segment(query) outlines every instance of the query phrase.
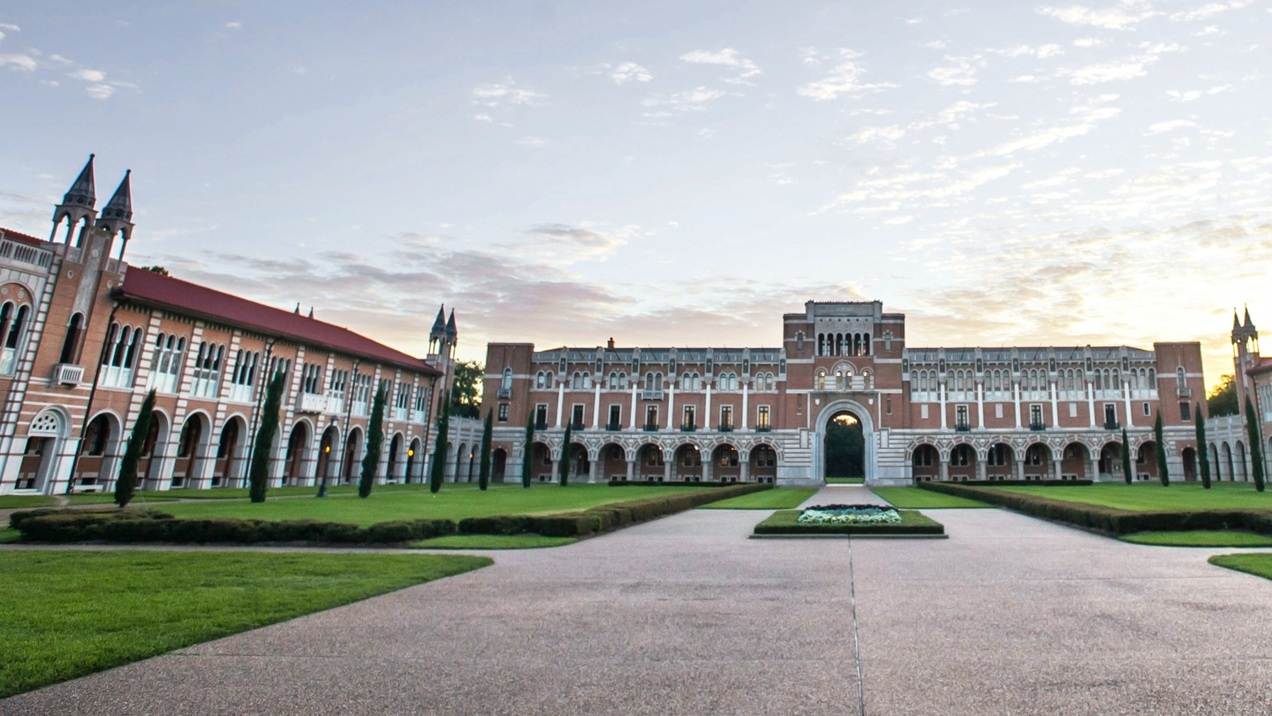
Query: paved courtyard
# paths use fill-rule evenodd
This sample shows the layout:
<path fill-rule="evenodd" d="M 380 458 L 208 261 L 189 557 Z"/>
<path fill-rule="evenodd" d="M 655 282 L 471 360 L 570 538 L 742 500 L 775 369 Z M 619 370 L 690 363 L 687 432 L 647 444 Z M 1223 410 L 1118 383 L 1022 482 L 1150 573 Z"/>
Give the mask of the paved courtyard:
<path fill-rule="evenodd" d="M 496 553 L 496 566 L 213 642 L 0 702 L 0 714 L 563 714 L 1272 714 L 1272 582 L 1209 566 L 1206 555 L 1234 550 L 1169 549 L 1129 545 L 996 509 L 929 511 L 947 526 L 950 540 L 746 539 L 763 512 L 697 510 L 558 549 Z M 829 487 L 809 502 L 861 501 L 862 488 Z"/>

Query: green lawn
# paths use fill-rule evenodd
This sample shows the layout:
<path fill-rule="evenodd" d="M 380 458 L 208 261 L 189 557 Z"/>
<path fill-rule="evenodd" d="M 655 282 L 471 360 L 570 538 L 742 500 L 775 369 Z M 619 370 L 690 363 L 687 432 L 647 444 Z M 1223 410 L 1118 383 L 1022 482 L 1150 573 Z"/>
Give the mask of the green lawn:
<path fill-rule="evenodd" d="M 604 485 L 572 485 L 564 488 L 552 485 L 537 485 L 529 489 L 518 486 L 493 486 L 486 492 L 447 485 L 436 495 L 423 490 L 375 491 L 366 499 L 346 495 L 317 499 L 272 499 L 256 504 L 244 501 L 214 502 L 184 502 L 164 504 L 159 509 L 180 518 L 231 517 L 276 521 L 283 520 L 317 520 L 366 526 L 384 521 L 418 519 L 461 519 L 467 517 L 522 514 L 541 514 L 581 510 L 603 504 L 670 494 L 682 494 L 695 488 L 666 486 L 654 487 L 637 486 L 611 487 Z"/>
<path fill-rule="evenodd" d="M 983 508 L 993 506 L 983 502 L 912 487 L 879 487 L 870 489 L 873 493 L 899 508 L 908 509 L 972 508 Z"/>
<path fill-rule="evenodd" d="M 1119 537 L 1123 541 L 1138 544 L 1166 546 L 1191 547 L 1265 547 L 1272 546 L 1272 536 L 1237 530 L 1195 530 L 1193 531 L 1161 532 L 1145 532 L 1126 535 Z"/>
<path fill-rule="evenodd" d="M 0 544 L 8 544 L 18 542 L 21 536 L 21 532 L 6 525 L 0 527 Z"/>
<path fill-rule="evenodd" d="M 196 552 L 192 553 L 162 552 L 27 551 L 0 553 L 0 602 L 10 606 L 0 611 L 0 644 L 4 644 L 4 658 L 0 660 L 0 698 L 206 641 L 489 565 L 490 559 L 456 555 L 281 554 Z"/>
<path fill-rule="evenodd" d="M 209 500 L 248 499 L 249 495 L 248 488 L 217 487 L 208 489 L 180 489 L 139 492 L 139 496 L 150 500 L 155 498 Z M 267 497 L 316 497 L 318 486 L 306 486 L 300 487 L 290 486 L 288 487 L 270 487 L 267 492 Z M 372 493 L 427 492 L 428 485 L 424 483 L 374 485 Z M 357 495 L 357 483 L 337 484 L 333 483 L 328 484 L 327 495 Z M 477 490 L 477 483 L 444 484 L 443 490 Z"/>
<path fill-rule="evenodd" d="M 35 508 L 49 506 L 56 504 L 55 498 L 48 496 L 26 495 L 0 495 L 0 509 L 16 509 Z"/>
<path fill-rule="evenodd" d="M 801 524 L 798 520 L 802 510 L 778 510 L 754 528 L 754 534 L 813 534 L 908 535 L 935 534 L 944 534 L 944 526 L 916 511 L 898 510 L 902 522 L 890 524 L 836 525 Z"/>
<path fill-rule="evenodd" d="M 476 549 L 487 550 L 543 548 L 563 546 L 577 542 L 575 537 L 548 537 L 536 534 L 498 535 L 474 534 L 476 535 L 450 535 L 422 540 L 408 544 L 410 548 L 425 549 Z"/>
<path fill-rule="evenodd" d="M 825 480 L 827 484 L 864 484 L 864 477 L 826 477 Z"/>
<path fill-rule="evenodd" d="M 1132 511 L 1164 511 L 1220 509 L 1255 509 L 1272 510 L 1272 492 L 1257 493 L 1252 483 L 1214 483 L 1211 490 L 1204 490 L 1199 482 L 1173 482 L 1168 488 L 1155 481 L 1128 485 L 1124 483 L 1077 486 L 1025 486 L 993 487 L 989 488 L 1061 500 L 1099 505 Z"/>
<path fill-rule="evenodd" d="M 817 492 L 817 488 L 774 488 L 723 500 L 705 505 L 698 509 L 787 509 L 797 507 Z"/>
<path fill-rule="evenodd" d="M 1250 554 L 1216 555 L 1207 560 L 1212 564 L 1262 577 L 1266 579 L 1272 580 L 1272 554 L 1266 553 Z"/>

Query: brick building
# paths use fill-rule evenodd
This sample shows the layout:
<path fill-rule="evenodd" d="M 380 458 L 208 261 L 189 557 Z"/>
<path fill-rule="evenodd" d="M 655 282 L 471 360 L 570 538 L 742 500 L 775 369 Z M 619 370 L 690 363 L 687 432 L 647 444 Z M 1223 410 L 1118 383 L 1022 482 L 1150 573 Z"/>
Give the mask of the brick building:
<path fill-rule="evenodd" d="M 1265 475 L 1272 476 L 1272 358 L 1261 356 L 1257 329 L 1247 308 L 1242 319 L 1234 312 L 1230 337 L 1233 350 L 1234 366 L 1234 385 L 1238 401 L 1238 414 L 1210 418 L 1207 422 L 1207 438 L 1212 477 L 1219 480 L 1248 481 L 1253 479 L 1253 451 L 1247 422 L 1253 419 L 1262 447 Z M 1254 409 L 1253 415 L 1247 412 L 1247 400 Z"/>
<path fill-rule="evenodd" d="M 761 481 L 782 484 L 819 484 L 825 479 L 824 438 L 829 421 L 849 416 L 863 426 L 866 481 L 872 484 L 908 484 L 916 480 L 1086 479 L 1121 480 L 1121 429 L 1127 428 L 1136 479 L 1157 478 L 1153 420 L 1162 413 L 1169 471 L 1176 478 L 1193 479 L 1197 467 L 1191 403 L 1204 396 L 1200 343 L 1155 343 L 1152 350 L 1127 347 L 911 348 L 903 314 L 884 312 L 881 302 L 807 302 L 802 312 L 783 315 L 783 344 L 764 348 L 656 348 L 622 347 L 562 348 L 540 351 L 525 343 L 488 343 L 482 410 L 496 413 L 495 475 L 506 480 L 520 479 L 523 450 L 533 451 L 531 480 L 554 480 L 562 458 L 578 480 Z M 526 421 L 536 424 L 532 445 L 525 445 Z M 563 446 L 566 425 L 573 427 L 570 447 Z"/>
<path fill-rule="evenodd" d="M 4 399 L 0 433 L 0 493 L 111 489 L 136 413 L 150 388 L 157 392 L 155 419 L 138 472 L 142 489 L 243 486 L 268 378 L 279 370 L 287 377 L 278 435 L 271 449 L 271 486 L 312 484 L 322 478 L 346 481 L 359 475 L 371 405 L 377 386 L 386 389 L 385 436 L 379 478 L 394 481 L 422 479 L 437 389 L 450 375 L 456 337 L 453 320 L 431 331 L 429 358 L 416 358 L 342 328 L 296 312 L 283 311 L 128 264 L 123 259 L 133 231 L 129 175 L 98 214 L 92 157 L 53 214 L 53 230 L 48 241 L 0 228 L 0 395 Z"/>

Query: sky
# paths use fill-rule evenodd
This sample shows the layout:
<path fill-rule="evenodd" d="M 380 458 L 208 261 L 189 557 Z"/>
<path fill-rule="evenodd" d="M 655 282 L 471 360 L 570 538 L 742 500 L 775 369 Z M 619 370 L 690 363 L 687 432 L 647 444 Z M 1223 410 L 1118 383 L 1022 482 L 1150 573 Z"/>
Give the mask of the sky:
<path fill-rule="evenodd" d="M 1041 3 L 804 1 L 486 2 L 86 2 L 15 0 L 0 6 L 0 226 L 47 238 L 53 207 L 95 151 L 99 209 L 130 168 L 136 228 L 126 258 L 135 265 L 161 264 L 177 276 L 290 310 L 295 307 L 420 356 L 439 303 L 456 310 L 462 358 L 483 359 L 486 341 L 528 341 L 543 349 L 567 345 L 777 346 L 784 312 L 801 312 L 806 300 L 876 300 L 906 314 L 910 346 L 1123 345 L 1150 348 L 1153 341 L 1202 341 L 1208 384 L 1232 369 L 1228 336 L 1234 307 L 1272 324 L 1272 56 L 1272 4 L 1266 1 Z"/>

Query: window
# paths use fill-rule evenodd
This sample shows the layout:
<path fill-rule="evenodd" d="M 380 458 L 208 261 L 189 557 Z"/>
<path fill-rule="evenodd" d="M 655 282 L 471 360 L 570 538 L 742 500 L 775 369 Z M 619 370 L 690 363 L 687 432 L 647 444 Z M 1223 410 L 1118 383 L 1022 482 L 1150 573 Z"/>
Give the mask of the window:
<path fill-rule="evenodd" d="M 757 407 L 757 421 L 756 426 L 758 430 L 766 431 L 771 429 L 770 412 L 770 406 L 765 405 Z"/>
<path fill-rule="evenodd" d="M 755 448 L 754 453 L 754 460 L 757 467 L 774 467 L 776 464 L 776 453 L 770 446 L 762 445 Z"/>
<path fill-rule="evenodd" d="M 314 363 L 307 363 L 303 366 L 302 373 L 302 391 L 307 394 L 317 395 L 322 393 L 322 365 Z"/>
<path fill-rule="evenodd" d="M 1105 427 L 1109 429 L 1113 429 L 1118 427 L 1116 404 L 1110 403 L 1104 403 L 1104 417 Z"/>
<path fill-rule="evenodd" d="M 507 422 L 509 410 L 509 403 L 499 403 L 497 411 L 497 422 Z"/>
<path fill-rule="evenodd" d="M 1040 429 L 1044 427 L 1043 416 L 1043 406 L 1039 404 L 1030 404 L 1030 427 L 1033 429 Z"/>
<path fill-rule="evenodd" d="M 200 344 L 197 352 L 192 376 L 193 380 L 191 391 L 195 397 L 210 398 L 216 398 L 219 386 L 220 373 L 225 349 L 223 345 L 205 342 Z"/>
<path fill-rule="evenodd" d="M 267 379 L 272 381 L 276 374 L 281 373 L 284 375 L 284 383 L 286 384 L 289 373 L 292 366 L 292 360 L 288 358 L 284 358 L 277 356 L 270 358 L 267 374 Z"/>
<path fill-rule="evenodd" d="M 140 344 L 142 337 L 142 328 L 112 323 L 108 332 L 103 358 L 101 384 L 113 387 L 131 387 L 137 355 L 140 351 Z M 5 343 L 5 350 L 9 350 L 9 344 Z"/>
<path fill-rule="evenodd" d="M 1192 420 L 1191 415 L 1191 408 L 1190 403 L 1183 401 L 1179 403 L 1181 419 L 1182 422 L 1188 422 Z"/>
<path fill-rule="evenodd" d="M 956 415 L 955 421 L 956 423 L 956 430 L 966 430 L 970 429 L 968 405 L 957 405 L 955 409 Z"/>
<path fill-rule="evenodd" d="M 501 389 L 506 390 L 510 390 L 512 386 L 512 371 L 509 367 L 504 369 L 501 385 Z"/>
<path fill-rule="evenodd" d="M 950 462 L 951 466 L 958 466 L 960 467 L 969 465 L 971 449 L 964 445 L 956 447 L 951 453 L 950 458 Z"/>
<path fill-rule="evenodd" d="M 584 428 L 584 405 L 580 404 L 573 404 L 572 408 L 571 425 L 574 430 L 580 430 Z"/>
<path fill-rule="evenodd" d="M 826 381 L 826 372 L 824 369 L 820 369 L 816 375 L 815 389 L 821 391 L 825 391 Z"/>
<path fill-rule="evenodd" d="M 1151 415 L 1150 404 L 1146 402 L 1142 404 L 1143 416 L 1147 417 Z"/>
<path fill-rule="evenodd" d="M 232 372 L 229 400 L 239 402 L 250 402 L 253 395 L 257 371 L 260 359 L 260 353 L 238 349 L 235 358 L 235 366 Z"/>
<path fill-rule="evenodd" d="M 658 406 L 654 405 L 647 405 L 646 407 L 645 430 L 649 431 L 658 430 Z"/>
<path fill-rule="evenodd" d="M 330 378 L 329 391 L 332 398 L 337 399 L 343 399 L 347 387 L 349 374 L 348 370 L 338 369 L 331 371 Z"/>
<path fill-rule="evenodd" d="M 992 466 L 1002 466 L 1008 464 L 1008 447 L 1003 444 L 999 443 L 990 447 L 987 457 L 987 465 Z"/>
<path fill-rule="evenodd" d="M 621 406 L 616 404 L 609 406 L 609 418 L 607 424 L 607 429 L 612 430 L 619 430 L 621 423 Z"/>
<path fill-rule="evenodd" d="M 83 328 L 83 314 L 77 312 L 70 319 L 59 360 L 59 363 L 70 364 L 75 362 L 78 354 Z"/>
<path fill-rule="evenodd" d="M 18 306 L 11 302 L 5 302 L 0 309 L 0 338 L 4 339 L 0 347 L 0 374 L 11 374 L 15 372 L 18 363 L 17 356 L 26 322 L 30 309 L 27 305 Z"/>
<path fill-rule="evenodd" d="M 1069 413 L 1069 418 L 1076 418 L 1078 415 L 1078 407 L 1077 403 L 1070 402 L 1068 405 Z"/>
<path fill-rule="evenodd" d="M 535 408 L 535 425 L 536 429 L 545 429 L 547 426 L 548 405 L 544 404 L 537 404 Z"/>
<path fill-rule="evenodd" d="M 169 334 L 159 333 L 156 340 L 151 377 L 151 387 L 160 392 L 173 393 L 177 392 L 185 345 L 185 338 Z"/>
<path fill-rule="evenodd" d="M 733 406 L 726 405 L 720 407 L 720 415 L 719 426 L 720 430 L 731 430 L 733 427 Z"/>
<path fill-rule="evenodd" d="M 361 416 L 365 416 L 369 415 L 370 401 L 370 389 L 372 378 L 371 374 L 355 374 L 353 382 L 352 399 L 351 409 L 353 414 Z"/>
<path fill-rule="evenodd" d="M 539 371 L 536 373 L 535 384 L 535 389 L 544 389 L 546 386 L 545 378 L 545 374 L 543 371 Z"/>
<path fill-rule="evenodd" d="M 890 415 L 892 414 L 892 399 L 890 395 L 885 398 L 885 414 Z"/>
<path fill-rule="evenodd" d="M 920 419 L 925 420 L 929 419 L 929 403 L 922 403 L 920 406 Z"/>
<path fill-rule="evenodd" d="M 691 431 L 696 429 L 696 407 L 693 405 L 684 405 L 682 411 L 682 422 L 681 429 L 684 430 Z"/>

